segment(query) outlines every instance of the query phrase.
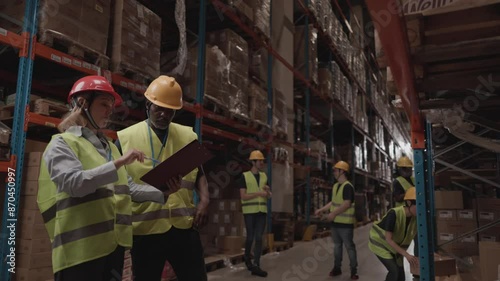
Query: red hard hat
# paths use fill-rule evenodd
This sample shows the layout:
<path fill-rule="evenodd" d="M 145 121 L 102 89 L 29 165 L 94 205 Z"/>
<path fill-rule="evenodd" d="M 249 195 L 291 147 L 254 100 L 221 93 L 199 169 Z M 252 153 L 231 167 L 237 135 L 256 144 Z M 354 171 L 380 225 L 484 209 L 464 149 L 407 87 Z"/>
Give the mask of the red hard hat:
<path fill-rule="evenodd" d="M 82 78 L 75 82 L 68 96 L 68 103 L 71 103 L 71 99 L 72 99 L 74 95 L 88 91 L 95 91 L 104 92 L 109 94 L 113 96 L 115 101 L 115 107 L 119 106 L 123 101 L 120 95 L 116 93 L 111 84 L 103 77 L 94 75 L 95 76 L 87 76 Z"/>

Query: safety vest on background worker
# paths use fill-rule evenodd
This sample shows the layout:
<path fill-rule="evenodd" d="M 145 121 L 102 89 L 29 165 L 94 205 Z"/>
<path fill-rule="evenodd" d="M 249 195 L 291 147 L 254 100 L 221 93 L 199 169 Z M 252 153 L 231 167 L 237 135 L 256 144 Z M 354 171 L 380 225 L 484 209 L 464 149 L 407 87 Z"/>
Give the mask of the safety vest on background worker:
<path fill-rule="evenodd" d="M 332 212 L 337 208 L 341 206 L 344 201 L 343 196 L 344 187 L 351 182 L 345 181 L 342 185 L 335 183 L 333 187 L 332 194 L 332 204 L 330 208 L 330 212 Z M 356 220 L 355 215 L 355 202 L 352 202 L 351 206 L 344 212 L 336 216 L 334 220 L 335 223 L 350 224 L 355 224 Z"/>
<path fill-rule="evenodd" d="M 263 172 L 259 172 L 259 182 L 258 184 L 256 178 L 251 171 L 243 172 L 247 189 L 246 189 L 248 194 L 259 192 L 263 191 L 263 187 L 267 184 L 267 175 Z M 261 212 L 263 213 L 267 213 L 267 199 L 261 196 L 248 200 L 241 200 L 242 206 L 242 210 L 243 214 L 249 214 Z"/>
<path fill-rule="evenodd" d="M 152 202 L 136 203 L 132 204 L 134 235 L 139 235 L 160 234 L 169 231 L 172 226 L 181 229 L 188 229 L 192 227 L 195 206 L 193 200 L 193 190 L 197 175 L 198 169 L 195 169 L 185 176 L 182 181 L 182 188 L 178 191 L 170 195 L 166 203 L 162 204 Z M 117 133 L 123 153 L 133 148 L 137 149 L 143 152 L 148 156 L 158 157 L 158 155 L 152 155 L 152 151 L 150 143 L 150 130 L 153 131 L 148 125 L 147 120 L 136 124 Z M 197 139 L 197 135 L 193 131 L 191 127 L 181 125 L 174 123 L 170 123 L 168 131 L 168 140 L 158 160 L 161 162 L 167 159 L 190 142 Z M 126 166 L 129 174 L 136 183 L 145 184 L 139 179 L 145 174 L 154 168 L 152 160 L 145 160 L 142 164 L 138 161 Z M 162 144 L 154 132 L 152 132 L 152 141 L 156 154 L 160 151 Z"/>
<path fill-rule="evenodd" d="M 407 230 L 406 227 L 406 219 L 407 219 L 404 208 L 403 206 L 393 208 L 396 215 L 396 220 L 392 240 L 402 248 L 406 250 L 412 241 L 417 232 L 417 222 L 416 217 L 412 217 Z M 377 222 L 372 227 L 369 234 L 369 249 L 378 256 L 384 259 L 393 259 L 395 255 L 399 255 L 396 250 L 391 247 L 387 242 L 385 236 L 385 230 L 379 227 Z M 402 257 L 398 257 L 398 265 L 403 266 Z"/>
<path fill-rule="evenodd" d="M 85 262 L 103 257 L 113 252 L 118 245 L 128 248 L 132 247 L 131 200 L 125 167 L 118 169 L 118 181 L 99 188 L 93 193 L 80 198 L 70 196 L 64 192 L 58 192 L 56 184 L 51 179 L 46 163 L 42 159 L 40 169 L 38 194 L 37 201 L 52 243 L 52 263 L 54 273 Z M 105 164 L 108 160 L 98 153 L 93 145 L 83 137 L 68 133 L 54 135 L 52 139 L 61 136 L 81 162 L 83 170 L 89 170 Z M 121 155 L 114 144 L 110 144 L 113 159 L 118 159 Z"/>
<path fill-rule="evenodd" d="M 414 187 L 415 185 L 415 179 L 412 175 L 411 179 L 412 183 L 409 183 L 404 177 L 400 176 L 395 179 L 400 183 L 400 184 L 403 188 L 405 192 L 411 187 Z M 395 204 L 395 208 L 396 207 L 404 206 L 404 202 L 396 202 Z"/>

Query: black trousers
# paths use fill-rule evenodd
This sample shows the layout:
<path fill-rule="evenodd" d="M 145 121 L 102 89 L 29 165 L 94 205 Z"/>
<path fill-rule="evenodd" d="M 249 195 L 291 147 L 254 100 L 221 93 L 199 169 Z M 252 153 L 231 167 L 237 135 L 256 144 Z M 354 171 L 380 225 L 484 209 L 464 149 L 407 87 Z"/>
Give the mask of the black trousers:
<path fill-rule="evenodd" d="M 119 245 L 112 253 L 107 256 L 86 262 L 60 271 L 54 274 L 55 281 L 87 281 L 91 280 L 100 281 L 121 281 L 122 277 L 124 262 L 124 255 L 125 249 Z"/>
<path fill-rule="evenodd" d="M 131 251 L 133 271 L 135 277 L 134 281 L 160 281 L 162 272 L 166 261 L 168 260 L 175 272 L 179 281 L 206 281 L 207 277 L 204 258 L 203 249 L 198 231 L 192 228 L 188 229 L 180 229 L 173 227 L 167 232 L 162 234 L 134 236 L 134 243 Z"/>
<path fill-rule="evenodd" d="M 377 257 L 383 264 L 387 269 L 388 271 L 385 281 L 405 281 L 405 274 L 404 267 L 403 265 L 399 266 L 396 258 L 392 259 L 384 259 L 378 256 Z"/>
<path fill-rule="evenodd" d="M 255 239 L 254 258 L 254 264 L 260 267 L 260 259 L 262 252 L 262 237 L 266 226 L 267 214 L 259 212 L 260 213 L 248 214 L 244 214 L 245 225 L 247 233 L 245 245 L 245 256 L 250 257 L 250 254 L 253 242 Z"/>

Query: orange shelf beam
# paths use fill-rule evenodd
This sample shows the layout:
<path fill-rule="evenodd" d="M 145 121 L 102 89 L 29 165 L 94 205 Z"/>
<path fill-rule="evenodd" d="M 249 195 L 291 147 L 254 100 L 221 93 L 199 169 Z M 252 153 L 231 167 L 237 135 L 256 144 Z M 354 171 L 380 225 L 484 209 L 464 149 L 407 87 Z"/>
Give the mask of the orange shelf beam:
<path fill-rule="evenodd" d="M 9 168 L 16 169 L 16 157 L 15 155 L 11 155 L 11 160 L 9 161 L 0 161 L 0 172 L 8 172 L 9 170 Z"/>
<path fill-rule="evenodd" d="M 18 49 L 22 49 L 25 41 L 22 36 L 15 33 L 9 31 L 0 27 L 0 42 L 1 44 L 5 44 Z"/>

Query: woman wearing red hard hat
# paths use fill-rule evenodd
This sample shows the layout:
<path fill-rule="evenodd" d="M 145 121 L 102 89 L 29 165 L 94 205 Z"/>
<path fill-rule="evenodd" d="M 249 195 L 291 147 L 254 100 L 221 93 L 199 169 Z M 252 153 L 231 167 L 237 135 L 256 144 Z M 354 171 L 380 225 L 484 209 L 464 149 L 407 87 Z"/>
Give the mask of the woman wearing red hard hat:
<path fill-rule="evenodd" d="M 103 76 L 86 76 L 76 82 L 69 94 L 68 101 L 72 108 L 71 112 L 64 118 L 59 126 L 61 133 L 53 136 L 44 153 L 40 169 L 38 197 L 37 201 L 52 243 L 52 263 L 55 281 L 67 281 L 94 280 L 98 281 L 121 280 L 125 249 L 132 247 L 131 201 L 152 201 L 163 203 L 164 199 L 162 192 L 150 186 L 132 184 L 124 166 L 135 161 L 144 161 L 144 154 L 134 148 L 122 156 L 114 144 L 105 137 L 100 130 L 106 127 L 114 108 L 122 103 L 122 99 Z"/>

